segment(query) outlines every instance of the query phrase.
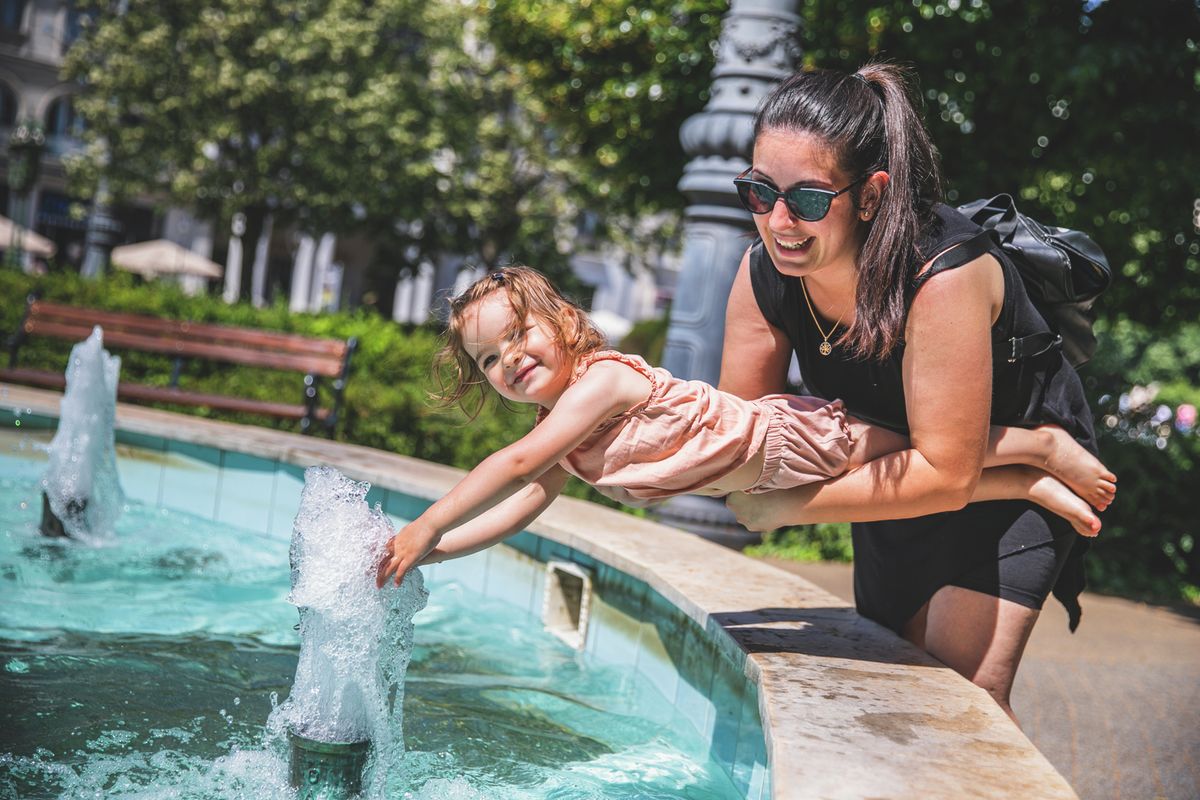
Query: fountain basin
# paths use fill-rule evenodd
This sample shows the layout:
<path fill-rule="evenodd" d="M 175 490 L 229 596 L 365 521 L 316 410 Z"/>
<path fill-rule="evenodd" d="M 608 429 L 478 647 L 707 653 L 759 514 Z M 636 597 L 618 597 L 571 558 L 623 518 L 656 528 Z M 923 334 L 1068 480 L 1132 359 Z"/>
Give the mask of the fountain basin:
<path fill-rule="evenodd" d="M 589 504 L 563 499 L 508 545 L 428 568 L 425 576 L 436 598 L 439 586 L 454 585 L 540 616 L 548 562 L 571 562 L 589 571 L 592 600 L 583 653 L 603 663 L 628 665 L 649 686 L 637 703 L 653 725 L 687 725 L 700 737 L 741 798 L 902 796 L 1007 798 L 1013 796 L 1074 797 L 1068 785 L 983 692 L 880 627 L 858 617 L 847 605 L 796 577 L 684 533 Z M 411 519 L 462 476 L 460 471 L 363 448 L 130 407 L 118 409 L 118 441 L 189 460 L 194 469 L 183 479 L 148 463 L 122 466 L 122 483 L 130 497 L 249 526 L 281 539 L 288 536 L 305 464 L 324 463 L 375 486 L 368 498 L 398 519 Z M 57 394 L 0 386 L 0 401 L 10 409 L 0 424 L 51 425 L 57 409 Z"/>

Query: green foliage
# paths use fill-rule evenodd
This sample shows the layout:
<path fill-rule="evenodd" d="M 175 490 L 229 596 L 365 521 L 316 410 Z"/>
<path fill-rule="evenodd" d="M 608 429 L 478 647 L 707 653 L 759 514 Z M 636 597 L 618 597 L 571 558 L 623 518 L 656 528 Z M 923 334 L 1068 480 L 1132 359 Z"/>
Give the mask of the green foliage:
<path fill-rule="evenodd" d="M 324 230 L 346 230 L 373 216 L 393 217 L 418 210 L 420 198 L 406 188 L 413 166 L 429 161 L 424 140 L 433 114 L 423 99 L 438 27 L 420 0 L 381 0 L 368 4 L 339 0 L 224 0 L 214 3 L 167 0 L 153 4 L 133 3 L 118 14 L 106 3 L 96 3 L 84 33 L 67 54 L 65 76 L 83 84 L 76 106 L 86 122 L 87 153 L 68 162 L 78 188 L 86 192 L 104 174 L 116 198 L 158 193 L 178 204 L 196 208 L 211 218 L 228 219 L 234 212 L 272 210 L 284 221 L 319 219 Z"/>
<path fill-rule="evenodd" d="M 1090 395 L 1097 399 L 1099 440 L 1102 460 L 1119 477 L 1116 501 L 1102 517 L 1103 527 L 1088 561 L 1089 581 L 1100 590 L 1155 599 L 1195 601 L 1200 598 L 1200 553 L 1195 546 L 1200 534 L 1196 513 L 1195 486 L 1200 469 L 1200 430 L 1174 429 L 1171 421 L 1180 405 L 1200 406 L 1200 323 L 1188 321 L 1166 336 L 1146 326 L 1124 321 L 1099 327 L 1099 345 L 1096 358 L 1081 371 Z"/>
<path fill-rule="evenodd" d="M 853 560 L 853 550 L 850 535 L 850 525 L 845 523 L 833 524 L 832 523 L 788 527 L 765 533 L 761 544 L 748 547 L 745 551 L 748 555 L 802 561 L 832 561 L 849 562 Z"/>
<path fill-rule="evenodd" d="M 0 270 L 0 295 L 17 301 L 0 304 L 0 337 L 6 338 L 17 328 L 23 309 L 19 300 L 35 290 L 47 299 L 98 308 L 336 338 L 358 337 L 360 343 L 346 389 L 346 409 L 337 439 L 465 468 L 473 467 L 485 456 L 522 436 L 532 424 L 531 412 L 511 412 L 499 406 L 488 409 L 469 425 L 460 412 L 439 410 L 429 397 L 434 388 L 431 372 L 432 356 L 438 345 L 437 335 L 430 328 L 403 328 L 369 313 L 345 313 L 314 316 L 289 313 L 283 304 L 259 310 L 247 305 L 227 305 L 216 298 L 187 296 L 164 285 L 145 286 L 126 273 L 117 273 L 100 280 L 85 280 L 69 273 L 34 278 L 12 270 Z M 195 364 L 188 367 L 180 382 L 190 388 L 271 400 L 303 397 L 298 374 L 223 365 Z M 136 382 L 166 384 L 172 367 L 168 358 L 114 349 L 122 358 L 122 378 Z M 71 343 L 38 337 L 21 349 L 21 365 L 55 370 L 65 369 Z M 282 420 L 183 407 L 172 410 L 294 431 L 296 425 Z"/>
<path fill-rule="evenodd" d="M 618 346 L 621 351 L 640 355 L 648 362 L 652 364 L 661 364 L 670 317 L 668 312 L 664 312 L 661 316 L 636 323 Z"/>
<path fill-rule="evenodd" d="M 1200 168 L 1200 116 L 1195 113 L 1200 87 L 1200 12 L 1192 0 L 1152 0 L 1136 5 L 1118 0 L 1086 3 L 1039 0 L 1017 3 L 989 0 L 955 3 L 926 0 L 810 0 L 802 5 L 806 64 L 852 70 L 873 55 L 912 64 L 918 74 L 933 138 L 941 151 L 951 199 L 962 202 L 1008 190 L 1034 218 L 1090 232 L 1108 255 L 1118 279 L 1097 306 L 1101 316 L 1169 328 L 1200 316 L 1200 241 L 1194 176 Z"/>
<path fill-rule="evenodd" d="M 574 175 L 596 205 L 617 214 L 645 213 L 661 207 L 681 208 L 683 199 L 675 187 L 687 159 L 679 142 L 679 126 L 686 117 L 700 111 L 707 99 L 714 56 L 708 44 L 718 37 L 721 17 L 729 5 L 723 0 L 648 0 L 635 4 L 613 0 L 491 0 L 488 4 L 489 37 L 530 90 L 529 110 L 536 120 L 554 128 L 557 147 L 579 156 Z"/>

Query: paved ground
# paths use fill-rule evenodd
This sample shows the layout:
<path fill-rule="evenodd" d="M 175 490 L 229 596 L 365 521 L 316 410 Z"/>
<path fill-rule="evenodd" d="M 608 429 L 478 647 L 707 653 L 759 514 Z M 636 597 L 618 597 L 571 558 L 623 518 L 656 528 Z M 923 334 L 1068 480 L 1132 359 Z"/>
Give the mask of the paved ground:
<path fill-rule="evenodd" d="M 1195 800 L 1200 797 L 1200 612 L 1190 609 L 1174 610 L 1085 593 L 1083 622 L 1075 635 L 1068 633 L 1065 613 L 1055 600 L 1048 601 L 1029 643 L 1014 690 L 1013 706 L 1028 736 L 1076 790 L 1082 800 Z M 850 566 L 841 564 L 804 564 L 771 560 L 775 565 L 799 574 L 837 596 L 853 601 Z"/>

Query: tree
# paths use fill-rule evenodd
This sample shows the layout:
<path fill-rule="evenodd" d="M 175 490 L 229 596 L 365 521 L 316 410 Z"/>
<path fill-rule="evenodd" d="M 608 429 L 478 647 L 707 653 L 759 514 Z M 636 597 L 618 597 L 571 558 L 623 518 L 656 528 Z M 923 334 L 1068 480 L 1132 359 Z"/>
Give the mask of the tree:
<path fill-rule="evenodd" d="M 491 0 L 488 13 L 489 37 L 528 89 L 527 111 L 537 123 L 553 129 L 558 150 L 574 157 L 574 188 L 586 198 L 588 206 L 604 220 L 620 219 L 627 229 L 636 217 L 662 209 L 682 210 L 684 199 L 676 187 L 687 160 L 678 137 L 682 121 L 702 109 L 707 99 L 715 57 L 712 49 L 728 4 L 725 0 L 647 0 L 634 4 L 620 0 Z"/>
<path fill-rule="evenodd" d="M 1200 13 L 1194 0 L 1089 0 L 1075 3 L 1047 0 L 1008 3 L 995 0 L 891 0 L 811 0 L 802 5 L 807 65 L 853 69 L 876 55 L 912 64 L 918 74 L 933 138 L 941 150 L 952 202 L 1008 191 L 1024 210 L 1043 221 L 1088 231 L 1104 247 L 1117 277 L 1097 307 L 1102 317 L 1128 319 L 1169 328 L 1200 316 L 1200 237 L 1194 176 L 1200 171 L 1200 116 L 1195 112 L 1200 88 Z"/>
<path fill-rule="evenodd" d="M 89 145 L 84 155 L 69 165 L 77 186 L 87 191 L 104 171 L 113 194 L 120 199 L 151 193 L 167 202 L 194 208 L 211 219 L 226 219 L 239 210 L 257 219 L 270 210 L 279 219 L 339 232 L 419 209 L 420 199 L 407 180 L 413 166 L 428 160 L 426 142 L 429 118 L 423 90 L 429 72 L 432 26 L 425 25 L 427 4 L 418 0 L 380 0 L 367 4 L 346 0 L 223 0 L 201 4 L 180 0 L 164 0 L 153 4 L 133 4 L 120 15 L 103 5 L 92 10 L 85 32 L 68 53 L 64 74 L 82 85 L 77 107 L 85 119 Z"/>

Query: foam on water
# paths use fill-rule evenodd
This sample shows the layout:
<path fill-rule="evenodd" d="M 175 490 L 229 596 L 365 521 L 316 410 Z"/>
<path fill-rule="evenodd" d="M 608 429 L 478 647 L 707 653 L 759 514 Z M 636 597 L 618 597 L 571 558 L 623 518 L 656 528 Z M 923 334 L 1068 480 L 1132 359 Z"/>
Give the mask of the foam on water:
<path fill-rule="evenodd" d="M 61 403 L 60 423 L 50 446 L 49 465 L 42 484 L 51 508 L 70 537 L 95 546 L 113 539 L 114 525 L 125 501 L 117 476 L 114 436 L 116 394 L 121 360 L 103 349 L 103 330 L 97 325 L 89 338 L 73 347 L 66 373 L 66 387 Z"/>
<path fill-rule="evenodd" d="M 413 647 L 413 615 L 425 606 L 428 596 L 420 571 L 412 570 L 400 587 L 375 588 L 375 571 L 394 528 L 378 507 L 371 509 L 365 500 L 370 484 L 351 480 L 329 467 L 311 467 L 305 471 L 305 484 L 294 526 L 291 546 L 292 590 L 288 600 L 300 609 L 300 655 L 290 696 L 271 713 L 267 728 L 279 737 L 289 729 L 306 738 L 324 742 L 373 741 L 373 749 L 364 780 L 368 796 L 381 796 L 388 771 L 395 767 L 403 751 L 402 728 L 403 684 Z"/>

